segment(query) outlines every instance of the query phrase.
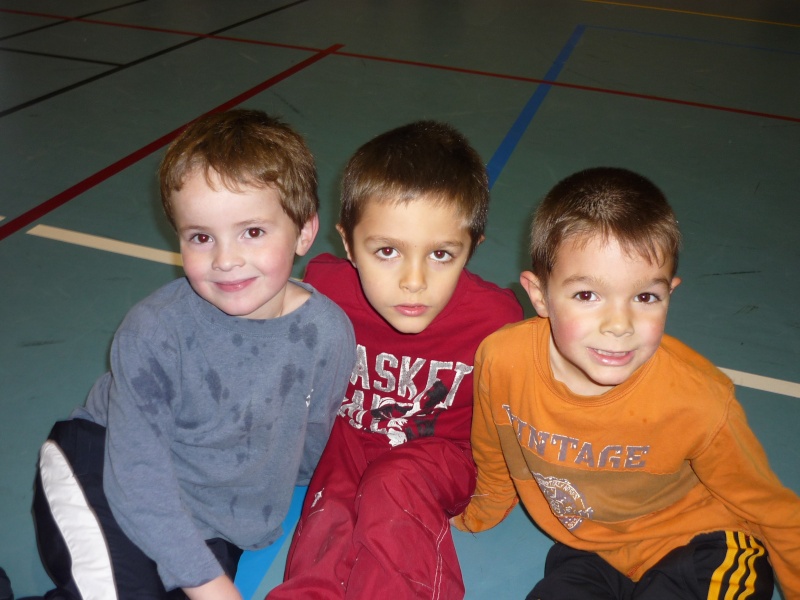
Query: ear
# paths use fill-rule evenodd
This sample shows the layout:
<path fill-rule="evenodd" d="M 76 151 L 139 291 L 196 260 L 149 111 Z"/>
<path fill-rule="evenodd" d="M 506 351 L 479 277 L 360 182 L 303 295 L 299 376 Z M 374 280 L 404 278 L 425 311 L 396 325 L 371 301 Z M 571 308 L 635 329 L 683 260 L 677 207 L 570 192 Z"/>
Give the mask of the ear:
<path fill-rule="evenodd" d="M 670 291 L 669 289 L 670 296 L 680 284 L 682 280 L 678 277 L 673 277 L 673 278 L 670 283 Z"/>
<path fill-rule="evenodd" d="M 545 291 L 538 277 L 532 271 L 523 271 L 520 276 L 520 283 L 525 290 L 538 316 L 548 318 L 547 300 Z"/>
<path fill-rule="evenodd" d="M 315 213 L 303 226 L 300 231 L 298 236 L 295 253 L 299 256 L 304 256 L 309 251 L 318 232 L 319 228 L 319 219 L 318 214 Z"/>
<path fill-rule="evenodd" d="M 336 229 L 341 237 L 342 241 L 348 260 L 356 267 L 356 264 L 352 253 L 347 241 L 347 237 L 343 228 L 340 224 L 336 224 Z"/>

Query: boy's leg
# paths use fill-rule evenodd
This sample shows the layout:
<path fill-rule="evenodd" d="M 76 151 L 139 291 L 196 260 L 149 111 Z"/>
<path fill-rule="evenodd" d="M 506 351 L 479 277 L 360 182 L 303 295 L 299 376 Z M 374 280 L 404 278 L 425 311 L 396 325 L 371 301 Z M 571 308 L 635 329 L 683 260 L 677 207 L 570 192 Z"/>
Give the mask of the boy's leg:
<path fill-rule="evenodd" d="M 571 548 L 563 544 L 556 542 L 549 551 L 546 559 L 544 577 L 527 596 L 525 600 L 557 600 L 590 598 L 594 600 L 625 600 L 630 598 L 634 588 L 633 582 L 614 568 L 597 554 Z"/>
<path fill-rule="evenodd" d="M 80 418 L 56 423 L 42 448 L 35 486 L 33 508 L 37 540 L 43 564 L 59 590 L 58 597 L 79 600 L 126 600 L 163 599 L 165 592 L 154 563 L 135 546 L 120 529 L 113 516 L 104 493 L 102 480 L 104 453 L 105 428 Z"/>
<path fill-rule="evenodd" d="M 272 590 L 267 597 L 271 600 L 295 600 L 299 598 L 309 600 L 343 598 L 355 555 L 352 539 L 356 515 L 354 505 L 356 490 L 367 463 L 362 442 L 365 436 L 356 432 L 344 419 L 336 417 L 332 432 L 309 485 L 300 518 L 289 549 L 283 583 Z"/>
<path fill-rule="evenodd" d="M 452 442 L 438 438 L 420 438 L 387 451 L 369 465 L 363 477 L 356 500 L 357 519 L 353 538 L 358 554 L 348 582 L 346 597 L 355 599 L 374 598 L 410 598 L 463 599 L 464 587 L 448 519 L 464 509 L 474 489 L 476 471 L 468 446 L 460 447 Z"/>
<path fill-rule="evenodd" d="M 673 550 L 646 573 L 636 585 L 634 596 L 635 600 L 710 600 L 746 597 L 750 600 L 771 600 L 773 593 L 774 577 L 764 546 L 756 539 L 739 532 L 724 532 L 720 531 L 696 536 L 688 545 Z"/>

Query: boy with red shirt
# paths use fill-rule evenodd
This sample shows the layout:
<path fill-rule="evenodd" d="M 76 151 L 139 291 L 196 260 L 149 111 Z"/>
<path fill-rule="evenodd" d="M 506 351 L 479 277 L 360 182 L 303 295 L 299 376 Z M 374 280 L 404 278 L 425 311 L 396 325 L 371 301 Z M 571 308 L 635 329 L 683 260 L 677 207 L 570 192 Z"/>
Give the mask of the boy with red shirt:
<path fill-rule="evenodd" d="M 361 147 L 350 160 L 344 174 L 339 229 L 349 261 L 326 255 L 311 260 L 304 280 L 334 300 L 350 317 L 356 333 L 357 361 L 331 437 L 312 480 L 289 553 L 284 580 L 267 598 L 463 598 L 464 589 L 448 519 L 464 509 L 474 488 L 476 474 L 469 443 L 472 408 L 472 365 L 476 347 L 486 335 L 523 316 L 515 295 L 465 270 L 465 265 L 484 235 L 489 196 L 484 164 L 465 138 L 451 127 L 435 122 L 418 122 L 384 133 Z"/>

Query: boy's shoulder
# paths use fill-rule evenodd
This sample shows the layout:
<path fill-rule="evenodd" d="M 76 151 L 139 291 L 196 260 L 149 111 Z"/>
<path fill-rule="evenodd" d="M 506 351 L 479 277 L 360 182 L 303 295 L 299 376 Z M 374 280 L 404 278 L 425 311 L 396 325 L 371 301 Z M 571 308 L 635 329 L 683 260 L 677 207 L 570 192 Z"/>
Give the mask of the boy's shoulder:
<path fill-rule="evenodd" d="M 188 305 L 195 294 L 185 277 L 181 277 L 167 283 L 136 303 L 126 314 L 118 330 L 130 330 L 146 335 L 149 331 L 163 333 L 163 328 L 169 329 L 188 316 Z"/>
<path fill-rule="evenodd" d="M 657 352 L 651 360 L 657 360 L 661 371 L 670 372 L 679 377 L 685 385 L 715 389 L 721 394 L 732 391 L 733 385 L 732 380 L 718 368 L 708 359 L 677 338 L 664 334 Z"/>
<path fill-rule="evenodd" d="M 294 313 L 301 322 L 313 322 L 323 324 L 325 329 L 341 332 L 343 330 L 347 332 L 352 336 L 352 325 L 349 318 L 339 305 L 306 281 L 292 279 L 290 282 L 299 286 L 311 293 L 311 295 L 304 305 Z"/>

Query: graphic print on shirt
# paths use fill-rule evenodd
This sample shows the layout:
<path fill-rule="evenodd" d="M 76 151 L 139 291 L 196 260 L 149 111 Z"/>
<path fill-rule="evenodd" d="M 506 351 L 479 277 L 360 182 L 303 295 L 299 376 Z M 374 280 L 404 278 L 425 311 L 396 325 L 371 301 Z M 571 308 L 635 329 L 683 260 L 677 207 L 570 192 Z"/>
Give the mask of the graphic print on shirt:
<path fill-rule="evenodd" d="M 546 477 L 538 473 L 532 473 L 540 489 L 548 502 L 553 513 L 561 522 L 567 530 L 571 530 L 577 528 L 585 518 L 591 519 L 594 510 L 586 505 L 583 495 L 567 480 L 554 477 Z"/>
<path fill-rule="evenodd" d="M 597 445 L 591 441 L 581 439 L 560 433 L 545 431 L 522 419 L 513 413 L 510 405 L 504 403 L 503 407 L 520 446 L 544 460 L 540 465 L 581 466 L 596 470 L 638 470 L 646 467 L 646 457 L 650 450 L 650 445 L 613 444 Z M 584 493 L 559 470 L 559 476 L 534 471 L 530 462 L 526 461 L 530 471 L 553 513 L 569 531 L 580 526 L 585 519 L 592 519 L 594 510 L 589 504 Z"/>
<path fill-rule="evenodd" d="M 416 438 L 434 436 L 436 421 L 443 411 L 450 407 L 465 376 L 472 372 L 473 367 L 457 361 L 443 361 L 405 356 L 398 357 L 389 353 L 379 353 L 373 357 L 368 356 L 366 348 L 360 343 L 357 347 L 357 359 L 350 380 L 348 394 L 339 410 L 339 415 L 348 419 L 352 427 L 386 435 L 391 446 L 396 446 Z"/>

